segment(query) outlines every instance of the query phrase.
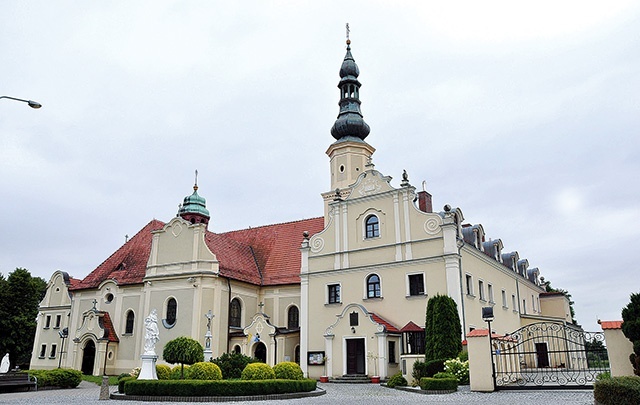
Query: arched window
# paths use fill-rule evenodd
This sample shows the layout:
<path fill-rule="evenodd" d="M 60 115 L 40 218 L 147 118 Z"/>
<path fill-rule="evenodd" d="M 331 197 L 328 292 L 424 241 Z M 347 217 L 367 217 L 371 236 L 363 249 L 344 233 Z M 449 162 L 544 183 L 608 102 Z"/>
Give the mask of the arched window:
<path fill-rule="evenodd" d="M 238 298 L 234 298 L 230 304 L 230 308 L 229 327 L 241 327 L 241 312 L 242 310 L 240 301 Z"/>
<path fill-rule="evenodd" d="M 166 316 L 166 324 L 170 326 L 172 326 L 176 323 L 177 315 L 177 303 L 176 299 L 172 297 L 167 301 Z"/>
<path fill-rule="evenodd" d="M 295 306 L 291 306 L 288 311 L 288 322 L 287 327 L 289 330 L 298 329 L 299 327 L 299 311 L 297 307 Z"/>
<path fill-rule="evenodd" d="M 377 298 L 381 297 L 380 288 L 380 277 L 375 274 L 371 274 L 367 279 L 367 297 L 370 298 Z"/>
<path fill-rule="evenodd" d="M 135 317 L 134 312 L 131 310 L 127 312 L 126 319 L 125 334 L 133 334 Z"/>
<path fill-rule="evenodd" d="M 366 219 L 365 224 L 365 232 L 366 238 L 371 238 L 378 237 L 380 236 L 379 227 L 379 222 L 378 217 L 374 215 L 371 215 Z"/>

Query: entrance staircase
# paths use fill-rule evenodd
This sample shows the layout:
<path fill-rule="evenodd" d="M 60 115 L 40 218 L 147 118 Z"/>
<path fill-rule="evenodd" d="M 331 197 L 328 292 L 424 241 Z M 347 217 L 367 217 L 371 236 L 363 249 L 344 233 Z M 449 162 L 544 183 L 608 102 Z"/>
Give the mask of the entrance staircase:
<path fill-rule="evenodd" d="M 371 383 L 371 379 L 366 375 L 354 374 L 349 374 L 341 376 L 329 378 L 329 383 L 352 383 L 350 384 L 359 383 Z"/>

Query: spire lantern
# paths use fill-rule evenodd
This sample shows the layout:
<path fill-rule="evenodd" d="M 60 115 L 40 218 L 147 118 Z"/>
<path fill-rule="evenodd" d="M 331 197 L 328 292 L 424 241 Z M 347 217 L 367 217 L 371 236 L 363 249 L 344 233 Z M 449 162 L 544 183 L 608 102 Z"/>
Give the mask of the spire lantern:
<path fill-rule="evenodd" d="M 359 73 L 359 69 L 351 53 L 349 34 L 349 28 L 347 23 L 347 51 L 340 69 L 340 75 L 341 79 L 338 85 L 340 90 L 341 98 L 339 102 L 340 109 L 339 114 L 331 130 L 332 135 L 337 141 L 346 140 L 359 140 L 363 141 L 368 135 L 370 131 L 369 125 L 364 121 L 363 116 L 360 110 L 361 101 L 359 99 L 359 93 L 361 84 L 358 80 Z"/>

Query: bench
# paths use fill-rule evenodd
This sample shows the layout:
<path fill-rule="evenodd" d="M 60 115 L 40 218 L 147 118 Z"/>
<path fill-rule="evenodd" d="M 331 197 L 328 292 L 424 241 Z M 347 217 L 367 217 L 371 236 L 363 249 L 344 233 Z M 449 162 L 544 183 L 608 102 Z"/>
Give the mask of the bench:
<path fill-rule="evenodd" d="M 0 374 L 0 390 L 5 390 L 13 388 L 22 388 L 26 387 L 28 391 L 33 386 L 37 391 L 37 378 L 26 373 L 14 372 L 9 372 L 7 373 Z"/>

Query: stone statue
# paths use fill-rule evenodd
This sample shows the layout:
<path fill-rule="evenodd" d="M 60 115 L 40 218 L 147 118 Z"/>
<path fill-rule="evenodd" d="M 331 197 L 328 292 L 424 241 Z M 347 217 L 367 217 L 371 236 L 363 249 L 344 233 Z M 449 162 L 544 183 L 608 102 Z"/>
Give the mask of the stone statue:
<path fill-rule="evenodd" d="M 6 353 L 4 357 L 2 359 L 0 365 L 0 373 L 6 373 L 9 371 L 10 365 L 9 353 Z"/>
<path fill-rule="evenodd" d="M 159 340 L 159 336 L 158 321 L 156 309 L 153 309 L 147 318 L 145 318 L 145 345 L 144 343 L 145 354 L 155 355 L 155 345 Z"/>

